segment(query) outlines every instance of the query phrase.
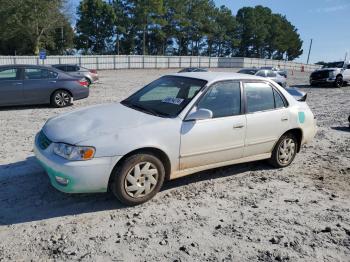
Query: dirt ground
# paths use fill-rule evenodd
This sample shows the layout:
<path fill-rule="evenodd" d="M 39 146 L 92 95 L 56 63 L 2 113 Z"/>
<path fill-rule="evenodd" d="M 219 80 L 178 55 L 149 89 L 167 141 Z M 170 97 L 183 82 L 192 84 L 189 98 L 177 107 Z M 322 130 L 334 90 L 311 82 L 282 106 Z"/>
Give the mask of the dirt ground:
<path fill-rule="evenodd" d="M 203 172 L 166 183 L 160 193 L 151 201 L 143 205 L 131 208 L 122 206 L 110 194 L 68 195 L 57 191 L 50 186 L 48 178 L 33 156 L 32 147 L 34 136 L 49 117 L 89 105 L 120 100 L 157 77 L 177 70 L 125 70 L 123 71 L 100 71 L 101 82 L 91 87 L 91 96 L 87 99 L 75 102 L 73 108 L 55 109 L 45 106 L 0 108 L 0 261 L 45 261 L 49 260 L 112 261 L 350 261 L 350 130 L 346 119 L 350 113 L 350 86 L 341 89 L 327 88 L 311 88 L 304 86 L 308 81 L 308 73 L 289 72 L 289 84 L 298 86 L 308 93 L 308 103 L 317 117 L 319 130 L 313 142 L 302 149 L 291 166 L 283 169 L 273 169 L 264 161 L 238 165 Z"/>

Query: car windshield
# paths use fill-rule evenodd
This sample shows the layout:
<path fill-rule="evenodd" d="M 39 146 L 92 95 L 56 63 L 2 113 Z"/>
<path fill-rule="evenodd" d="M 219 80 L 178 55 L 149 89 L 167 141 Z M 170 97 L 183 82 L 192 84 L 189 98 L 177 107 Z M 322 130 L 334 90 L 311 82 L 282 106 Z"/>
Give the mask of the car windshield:
<path fill-rule="evenodd" d="M 323 66 L 323 68 L 343 68 L 344 64 L 344 62 L 334 62 L 332 63 L 328 63 Z"/>
<path fill-rule="evenodd" d="M 194 97 L 207 83 L 205 80 L 176 76 L 166 76 L 158 79 L 143 88 L 120 103 L 126 106 L 146 113 L 164 117 L 176 117 Z"/>

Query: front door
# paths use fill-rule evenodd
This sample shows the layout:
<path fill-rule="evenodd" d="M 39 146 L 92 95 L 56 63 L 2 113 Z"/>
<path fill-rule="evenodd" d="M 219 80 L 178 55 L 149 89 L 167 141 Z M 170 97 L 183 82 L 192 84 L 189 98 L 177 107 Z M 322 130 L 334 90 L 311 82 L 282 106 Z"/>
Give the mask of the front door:
<path fill-rule="evenodd" d="M 244 155 L 245 157 L 263 154 L 271 152 L 275 144 L 284 132 L 288 131 L 289 123 L 289 114 L 286 102 L 282 95 L 268 83 L 258 82 L 252 82 L 248 83 L 244 83 L 244 91 L 246 99 L 246 116 L 247 122 L 246 141 L 245 139 L 246 146 Z"/>
<path fill-rule="evenodd" d="M 20 78 L 20 71 L 18 68 L 12 67 L 7 67 L 5 68 L 1 68 L 0 71 L 0 106 L 21 104 L 23 99 L 23 83 Z"/>
<path fill-rule="evenodd" d="M 234 81 L 224 81 L 213 84 L 210 88 L 197 104 L 195 109 L 201 108 L 210 110 L 213 114 L 213 118 L 209 119 L 193 121 L 184 121 L 182 125 L 181 132 L 180 161 L 180 168 L 181 170 L 234 160 L 243 157 L 244 141 L 246 126 L 246 117 L 242 115 L 241 102 L 241 93 L 240 82 Z"/>

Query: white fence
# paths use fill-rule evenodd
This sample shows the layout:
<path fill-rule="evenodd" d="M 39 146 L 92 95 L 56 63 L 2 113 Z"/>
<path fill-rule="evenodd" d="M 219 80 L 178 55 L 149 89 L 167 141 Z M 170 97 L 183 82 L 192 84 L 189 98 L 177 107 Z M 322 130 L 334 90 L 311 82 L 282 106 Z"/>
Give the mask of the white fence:
<path fill-rule="evenodd" d="M 236 57 L 229 58 L 196 56 L 145 56 L 123 55 L 101 55 L 99 56 L 48 56 L 46 60 L 43 63 L 37 56 L 0 56 L 0 65 L 11 64 L 77 64 L 92 69 L 104 70 L 123 69 L 166 68 L 202 67 L 203 68 L 236 68 L 251 67 L 272 66 L 287 70 L 296 70 L 312 71 L 320 67 L 316 65 L 305 64 L 287 61 L 283 61 L 267 59 L 248 58 Z"/>

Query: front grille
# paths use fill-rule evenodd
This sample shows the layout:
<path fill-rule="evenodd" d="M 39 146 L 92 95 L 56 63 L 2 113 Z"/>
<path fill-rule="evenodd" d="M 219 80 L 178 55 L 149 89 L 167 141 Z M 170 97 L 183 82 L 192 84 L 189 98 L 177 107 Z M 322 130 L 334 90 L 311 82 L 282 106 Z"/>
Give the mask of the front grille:
<path fill-rule="evenodd" d="M 52 142 L 53 141 L 49 140 L 43 132 L 44 131 L 40 131 L 39 135 L 38 136 L 38 146 L 43 150 L 47 149 L 50 145 Z"/>
<path fill-rule="evenodd" d="M 329 78 L 329 71 L 316 71 L 318 72 L 313 72 L 311 75 L 311 79 L 314 80 L 324 79 Z"/>

